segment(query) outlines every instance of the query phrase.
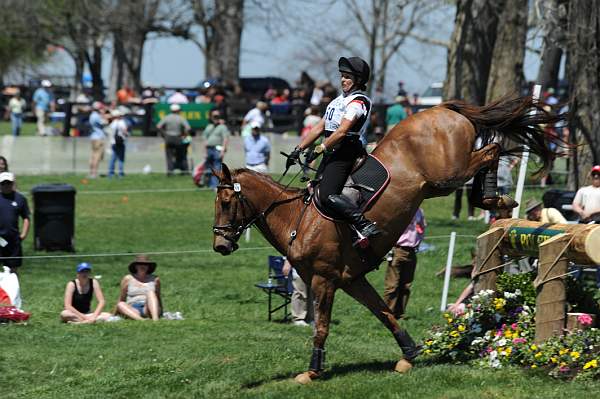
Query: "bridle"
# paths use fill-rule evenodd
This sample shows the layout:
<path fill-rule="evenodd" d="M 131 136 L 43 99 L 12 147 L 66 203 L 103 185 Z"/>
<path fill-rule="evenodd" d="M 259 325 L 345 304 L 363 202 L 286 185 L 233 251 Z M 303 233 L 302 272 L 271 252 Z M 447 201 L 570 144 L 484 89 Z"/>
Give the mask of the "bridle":
<path fill-rule="evenodd" d="M 276 199 L 288 188 L 289 184 L 282 189 L 271 203 L 261 212 L 253 212 L 257 209 L 246 199 L 241 190 L 241 184 L 237 182 L 232 182 L 232 184 L 221 184 L 217 185 L 217 191 L 221 189 L 232 189 L 237 200 L 234 207 L 230 221 L 228 223 L 220 225 L 213 225 L 213 230 L 214 234 L 220 236 L 229 241 L 235 244 L 247 228 L 248 228 L 260 220 L 265 220 L 267 214 L 277 206 L 305 196 L 303 194 L 279 201 Z M 246 209 L 250 209 L 254 216 L 247 219 L 247 213 Z M 237 215 L 239 209 L 241 213 L 241 221 L 237 223 Z"/>

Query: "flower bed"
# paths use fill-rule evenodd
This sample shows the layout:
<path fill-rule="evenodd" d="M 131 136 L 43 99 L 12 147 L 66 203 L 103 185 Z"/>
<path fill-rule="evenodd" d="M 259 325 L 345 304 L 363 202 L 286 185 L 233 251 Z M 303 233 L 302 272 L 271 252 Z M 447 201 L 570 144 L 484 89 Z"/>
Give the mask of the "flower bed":
<path fill-rule="evenodd" d="M 544 344 L 536 345 L 533 341 L 535 334 L 535 293 L 531 284 L 531 276 L 519 277 L 504 277 L 505 281 L 499 281 L 499 291 L 482 291 L 472 297 L 471 301 L 466 305 L 464 313 L 458 315 L 444 314 L 445 322 L 443 326 L 435 327 L 430 331 L 424 341 L 424 357 L 432 361 L 458 363 L 470 362 L 490 368 L 499 368 L 511 365 L 521 366 L 530 369 L 544 369 L 552 376 L 562 378 L 600 378 L 600 329 L 590 328 L 547 340 Z M 581 325 L 588 326 L 592 323 L 591 317 L 583 313 L 578 320 Z"/>

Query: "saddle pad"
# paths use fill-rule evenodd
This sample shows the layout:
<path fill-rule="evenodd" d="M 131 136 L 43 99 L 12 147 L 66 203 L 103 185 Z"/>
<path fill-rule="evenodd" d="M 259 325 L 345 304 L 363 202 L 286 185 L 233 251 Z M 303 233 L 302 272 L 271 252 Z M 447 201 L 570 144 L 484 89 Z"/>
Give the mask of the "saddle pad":
<path fill-rule="evenodd" d="M 351 176 L 354 184 L 367 186 L 373 189 L 373 191 L 363 189 L 359 189 L 361 194 L 361 199 L 359 204 L 362 211 L 365 211 L 370 205 L 383 191 L 389 183 L 390 179 L 390 174 L 386 167 L 373 155 L 368 155 L 367 159 Z M 324 209 L 314 195 L 312 199 L 313 204 L 320 214 L 327 219 L 332 220 L 339 220 Z"/>

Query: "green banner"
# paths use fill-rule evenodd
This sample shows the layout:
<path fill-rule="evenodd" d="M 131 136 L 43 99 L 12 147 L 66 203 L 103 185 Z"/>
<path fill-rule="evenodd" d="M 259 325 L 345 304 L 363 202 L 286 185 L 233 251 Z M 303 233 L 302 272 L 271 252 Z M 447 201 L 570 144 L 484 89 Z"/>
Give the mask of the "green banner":
<path fill-rule="evenodd" d="M 180 104 L 181 108 L 180 115 L 186 118 L 192 129 L 204 129 L 209 123 L 210 110 L 215 106 L 211 103 L 190 103 L 188 104 Z M 164 103 L 156 103 L 153 107 L 153 121 L 155 125 L 165 116 L 171 112 L 169 111 L 170 104 Z"/>
<path fill-rule="evenodd" d="M 511 248 L 536 255 L 538 251 L 538 246 L 546 240 L 558 234 L 564 233 L 564 231 L 539 228 L 511 227 L 507 234 Z"/>

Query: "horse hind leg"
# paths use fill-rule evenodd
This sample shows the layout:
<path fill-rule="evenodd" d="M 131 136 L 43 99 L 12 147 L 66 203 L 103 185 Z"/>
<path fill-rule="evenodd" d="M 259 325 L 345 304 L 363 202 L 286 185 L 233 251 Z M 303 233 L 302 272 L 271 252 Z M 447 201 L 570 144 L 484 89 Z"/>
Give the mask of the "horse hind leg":
<path fill-rule="evenodd" d="M 396 365 L 395 370 L 402 373 L 407 371 L 412 367 L 412 360 L 420 354 L 420 348 L 414 342 L 407 331 L 400 326 L 393 314 L 381 297 L 363 275 L 342 288 L 345 292 L 367 308 L 390 330 L 404 354 L 404 358 L 399 361 Z"/>
<path fill-rule="evenodd" d="M 311 289 L 313 293 L 314 305 L 314 316 L 315 328 L 313 340 L 313 349 L 308 371 L 300 374 L 295 377 L 295 381 L 302 384 L 310 383 L 314 379 L 319 377 L 322 373 L 324 369 L 325 359 L 325 342 L 329 333 L 329 329 L 331 318 L 331 314 L 336 287 L 332 281 L 322 276 L 314 275 L 311 282 Z"/>

